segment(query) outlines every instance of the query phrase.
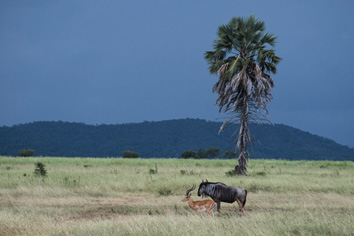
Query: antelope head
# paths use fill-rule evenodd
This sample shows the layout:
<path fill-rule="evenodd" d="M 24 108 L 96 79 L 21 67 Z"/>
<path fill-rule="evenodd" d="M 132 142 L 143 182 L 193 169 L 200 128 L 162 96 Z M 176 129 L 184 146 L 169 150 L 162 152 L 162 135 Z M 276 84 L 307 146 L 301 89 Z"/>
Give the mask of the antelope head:
<path fill-rule="evenodd" d="M 196 187 L 196 186 L 197 185 L 193 184 L 192 188 L 191 188 L 186 191 L 186 195 L 185 196 L 182 200 L 184 202 L 188 201 L 189 200 L 191 196 L 190 192 L 194 190 Z"/>

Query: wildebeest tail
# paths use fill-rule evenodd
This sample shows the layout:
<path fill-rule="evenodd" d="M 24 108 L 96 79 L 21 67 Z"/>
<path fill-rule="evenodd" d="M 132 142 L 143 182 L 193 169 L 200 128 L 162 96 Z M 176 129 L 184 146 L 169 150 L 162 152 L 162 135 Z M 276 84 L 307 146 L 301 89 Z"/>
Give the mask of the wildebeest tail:
<path fill-rule="evenodd" d="M 247 190 L 245 190 L 245 198 L 243 202 L 243 208 L 245 206 L 246 202 L 247 194 Z"/>

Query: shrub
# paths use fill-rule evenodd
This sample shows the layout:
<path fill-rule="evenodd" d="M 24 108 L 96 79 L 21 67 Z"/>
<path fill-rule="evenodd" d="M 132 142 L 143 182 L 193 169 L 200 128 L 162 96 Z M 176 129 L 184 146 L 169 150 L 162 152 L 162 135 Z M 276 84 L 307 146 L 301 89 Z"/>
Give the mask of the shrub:
<path fill-rule="evenodd" d="M 139 156 L 139 154 L 135 152 L 127 150 L 127 152 L 126 150 L 123 154 L 123 158 L 138 158 Z"/>
<path fill-rule="evenodd" d="M 230 150 L 227 150 L 224 155 L 224 157 L 232 159 L 230 158 L 233 158 L 237 157 L 237 154 L 234 152 Z"/>
<path fill-rule="evenodd" d="M 181 157 L 184 159 L 194 158 L 192 159 L 198 159 L 199 157 L 197 153 L 193 151 L 187 150 L 185 151 L 181 154 Z"/>
<path fill-rule="evenodd" d="M 214 158 L 215 157 L 219 156 L 220 152 L 220 149 L 219 148 L 211 147 L 205 152 L 207 152 L 207 156 L 210 157 Z"/>
<path fill-rule="evenodd" d="M 199 158 L 203 158 L 201 159 L 207 158 L 208 154 L 207 155 L 207 151 L 202 148 L 199 149 L 197 155 L 198 153 Z"/>
<path fill-rule="evenodd" d="M 45 164 L 41 163 L 42 162 L 39 162 L 35 163 L 35 169 L 34 173 L 37 175 L 46 176 L 47 174 L 47 170 L 45 168 Z"/>
<path fill-rule="evenodd" d="M 22 149 L 18 154 L 18 156 L 23 157 L 30 157 L 34 155 L 35 151 L 31 149 Z"/>

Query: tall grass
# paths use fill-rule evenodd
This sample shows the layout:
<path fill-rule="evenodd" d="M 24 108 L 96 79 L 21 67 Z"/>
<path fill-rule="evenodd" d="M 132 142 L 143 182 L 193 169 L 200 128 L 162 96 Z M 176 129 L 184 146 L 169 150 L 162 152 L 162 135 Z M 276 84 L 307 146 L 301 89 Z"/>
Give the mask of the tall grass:
<path fill-rule="evenodd" d="M 248 168 L 249 176 L 228 176 L 224 173 L 232 170 L 236 160 L 193 160 L 171 159 L 125 159 L 117 158 L 103 159 L 81 158 L 22 158 L 0 157 L 0 235 L 202 235 L 353 235 L 354 229 L 354 163 L 350 162 L 262 160 L 250 160 Z M 248 196 L 245 215 L 239 214 L 237 204 L 221 204 L 222 213 L 210 219 L 205 215 L 198 217 L 181 200 L 187 188 L 200 183 L 202 179 L 224 182 L 225 184 L 239 186 L 248 190 Z M 35 162 L 41 162 L 46 165 L 47 177 L 34 175 Z M 192 196 L 195 201 L 199 199 L 195 190 Z"/>

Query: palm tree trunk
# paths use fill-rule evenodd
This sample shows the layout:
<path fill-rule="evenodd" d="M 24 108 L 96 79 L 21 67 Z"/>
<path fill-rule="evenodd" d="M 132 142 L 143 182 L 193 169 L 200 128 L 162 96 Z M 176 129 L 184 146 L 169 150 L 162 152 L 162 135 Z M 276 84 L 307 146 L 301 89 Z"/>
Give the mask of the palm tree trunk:
<path fill-rule="evenodd" d="M 246 166 L 249 154 L 247 150 L 247 144 L 250 140 L 248 122 L 249 111 L 248 104 L 248 100 L 244 99 L 242 106 L 240 117 L 240 131 L 238 137 L 237 143 L 237 147 L 240 151 L 240 153 L 238 159 L 238 164 L 235 168 L 235 174 L 238 175 L 247 175 L 247 171 Z"/>

